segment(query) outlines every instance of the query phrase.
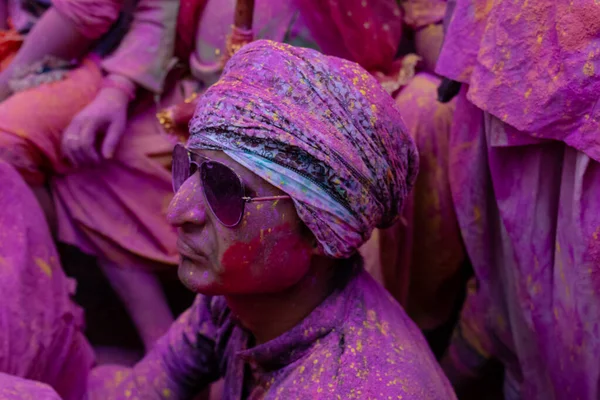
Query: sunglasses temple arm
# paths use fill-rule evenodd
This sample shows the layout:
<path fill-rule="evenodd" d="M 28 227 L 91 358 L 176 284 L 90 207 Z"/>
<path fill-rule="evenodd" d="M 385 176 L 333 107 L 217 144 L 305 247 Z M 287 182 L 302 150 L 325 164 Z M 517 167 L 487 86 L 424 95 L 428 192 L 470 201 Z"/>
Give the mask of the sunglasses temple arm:
<path fill-rule="evenodd" d="M 260 202 L 273 201 L 280 200 L 289 199 L 292 197 L 285 195 L 287 196 L 280 196 L 260 197 L 243 197 L 243 199 L 247 202 Z"/>

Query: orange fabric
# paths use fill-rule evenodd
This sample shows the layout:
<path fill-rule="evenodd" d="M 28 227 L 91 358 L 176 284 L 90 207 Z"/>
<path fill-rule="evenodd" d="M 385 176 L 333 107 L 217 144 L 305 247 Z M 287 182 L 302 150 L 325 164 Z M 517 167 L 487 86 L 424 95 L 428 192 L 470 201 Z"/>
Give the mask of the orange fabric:
<path fill-rule="evenodd" d="M 373 276 L 380 279 L 384 285 L 405 308 L 410 316 L 421 329 L 433 329 L 446 322 L 451 315 L 461 284 L 460 268 L 466 259 L 449 184 L 448 167 L 450 129 L 455 106 L 453 102 L 444 105 L 436 101 L 439 78 L 426 73 L 420 73 L 414 77 L 395 99 L 404 121 L 419 150 L 420 159 L 419 174 L 413 190 L 403 210 L 403 219 L 393 227 L 377 232 L 378 240 L 370 242 L 361 251 L 366 257 L 366 267 Z"/>

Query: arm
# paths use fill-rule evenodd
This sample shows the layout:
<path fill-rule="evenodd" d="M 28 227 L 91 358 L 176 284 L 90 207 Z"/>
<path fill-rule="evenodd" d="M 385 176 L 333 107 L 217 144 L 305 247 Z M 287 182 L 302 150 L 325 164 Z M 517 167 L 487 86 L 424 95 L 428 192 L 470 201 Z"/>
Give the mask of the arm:
<path fill-rule="evenodd" d="M 160 93 L 169 68 L 169 63 L 173 56 L 175 35 L 175 28 L 179 4 L 179 0 L 139 0 L 133 14 L 133 20 L 128 32 L 115 52 L 103 61 L 102 66 L 108 74 L 105 83 L 93 101 L 75 117 L 64 132 L 62 139 L 62 151 L 66 158 L 76 167 L 98 163 L 103 159 L 113 158 L 126 126 L 128 104 L 135 96 L 136 88 L 141 87 L 155 93 Z M 99 136 L 102 132 L 106 133 L 101 139 L 101 149 L 97 147 Z M 131 4 L 131 0 L 124 0 Z"/>
<path fill-rule="evenodd" d="M 217 333 L 217 329 L 214 325 L 209 307 L 210 298 L 199 295 L 190 309 L 180 316 L 164 337 L 160 339 L 151 352 L 133 368 L 131 373 L 125 381 L 119 385 L 112 398 L 118 399 L 137 398 L 150 400 L 168 398 L 192 398 L 211 383 L 217 380 L 219 375 L 217 357 L 214 350 Z"/>
<path fill-rule="evenodd" d="M 139 86 L 155 93 L 161 93 L 166 75 L 169 69 L 173 56 L 175 41 L 175 31 L 179 4 L 178 0 L 139 0 L 133 16 L 133 20 L 129 31 L 115 52 L 104 61 L 102 65 L 107 73 L 125 77 Z"/>
<path fill-rule="evenodd" d="M 14 72 L 23 67 L 40 60 L 47 55 L 52 55 L 59 58 L 69 60 L 83 56 L 96 39 L 103 35 L 118 18 L 122 1 L 101 0 L 54 0 L 53 5 L 39 20 L 27 37 L 15 58 L 8 68 L 0 74 L 0 101 L 9 95 L 8 84 Z"/>

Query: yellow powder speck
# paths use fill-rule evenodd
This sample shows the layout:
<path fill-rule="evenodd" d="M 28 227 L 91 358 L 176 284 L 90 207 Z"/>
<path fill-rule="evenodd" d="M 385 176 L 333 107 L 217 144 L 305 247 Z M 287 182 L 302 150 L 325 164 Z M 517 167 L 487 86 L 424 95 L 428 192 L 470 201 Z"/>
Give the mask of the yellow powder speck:
<path fill-rule="evenodd" d="M 163 388 L 162 394 L 165 398 L 169 398 L 171 395 L 171 391 L 169 389 L 165 388 L 164 390 Z"/>
<path fill-rule="evenodd" d="M 52 270 L 49 264 L 44 260 L 40 258 L 36 258 L 35 261 L 36 265 L 49 277 L 52 277 Z"/>
<path fill-rule="evenodd" d="M 525 99 L 529 98 L 529 96 L 530 96 L 532 92 L 532 88 L 529 88 L 525 93 L 524 95 Z"/>
<path fill-rule="evenodd" d="M 586 76 L 590 77 L 594 76 L 595 70 L 594 64 L 590 61 L 588 61 L 584 64 L 583 68 L 583 72 Z"/>
<path fill-rule="evenodd" d="M 541 44 L 543 40 L 543 36 L 542 34 L 538 34 L 537 39 L 537 43 L 540 44 Z"/>

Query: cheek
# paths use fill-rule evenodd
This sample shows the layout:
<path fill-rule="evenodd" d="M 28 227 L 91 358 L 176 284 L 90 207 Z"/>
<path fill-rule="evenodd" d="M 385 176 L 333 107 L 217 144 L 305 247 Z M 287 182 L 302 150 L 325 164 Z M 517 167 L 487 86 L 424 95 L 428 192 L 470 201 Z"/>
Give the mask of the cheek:
<path fill-rule="evenodd" d="M 227 285 L 245 287 L 256 286 L 266 290 L 293 284 L 306 273 L 310 264 L 312 249 L 310 245 L 302 235 L 291 227 L 289 223 L 284 223 L 273 228 L 260 230 L 260 234 L 249 242 L 237 242 L 231 245 L 224 253 L 221 262 L 223 272 Z"/>
<path fill-rule="evenodd" d="M 309 265 L 312 252 L 310 245 L 306 241 L 298 232 L 293 232 L 278 237 L 268 243 L 266 247 L 265 267 L 278 269 L 278 275 L 284 275 L 292 278 L 305 273 Z"/>
<path fill-rule="evenodd" d="M 249 242 L 235 242 L 225 251 L 221 259 L 221 266 L 223 275 L 226 275 L 230 284 L 236 285 L 246 280 L 252 268 L 262 256 L 260 237 Z"/>

